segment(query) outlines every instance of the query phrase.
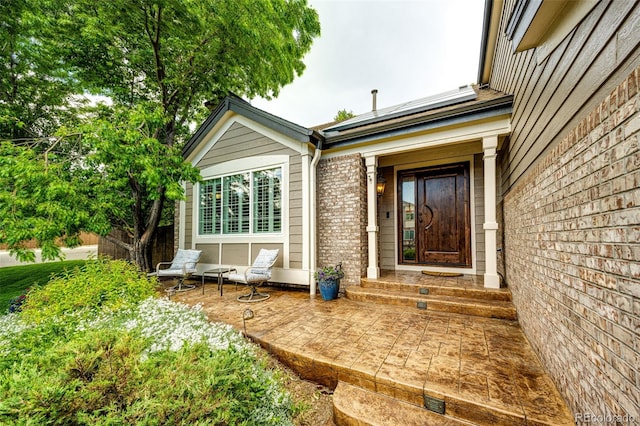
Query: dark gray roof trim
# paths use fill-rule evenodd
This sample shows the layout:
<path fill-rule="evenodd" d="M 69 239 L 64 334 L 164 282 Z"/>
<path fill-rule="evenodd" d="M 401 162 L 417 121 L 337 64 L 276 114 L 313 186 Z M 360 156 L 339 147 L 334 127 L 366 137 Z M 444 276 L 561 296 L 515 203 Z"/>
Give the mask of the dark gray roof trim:
<path fill-rule="evenodd" d="M 490 29 L 490 25 L 493 2 L 493 0 L 485 0 L 483 23 L 482 36 L 481 42 L 479 64 L 478 71 L 477 84 L 481 85 L 486 82 L 482 81 L 484 70 L 486 63 L 486 51 L 488 43 Z"/>
<path fill-rule="evenodd" d="M 182 151 L 183 157 L 188 157 L 202 141 L 210 131 L 224 115 L 227 111 L 232 111 L 267 127 L 279 133 L 301 142 L 309 142 L 316 145 L 324 138 L 318 132 L 296 124 L 254 107 L 246 101 L 234 94 L 230 94 L 221 102 L 194 134 L 187 142 Z"/>
<path fill-rule="evenodd" d="M 414 114 L 457 104 L 477 99 L 477 94 L 471 86 L 462 86 L 457 89 L 406 102 L 401 104 L 365 113 L 323 129 L 323 133 L 328 136 L 333 132 L 337 132 L 377 123 Z"/>
<path fill-rule="evenodd" d="M 450 125 L 454 125 L 477 120 L 508 114 L 512 113 L 513 96 L 509 95 L 479 103 L 476 103 L 463 108 L 445 111 L 424 117 L 418 117 L 414 119 L 366 130 L 356 133 L 350 133 L 346 135 L 325 135 L 325 141 L 324 148 L 326 149 L 373 141 L 386 137 L 396 136 L 433 129 Z"/>

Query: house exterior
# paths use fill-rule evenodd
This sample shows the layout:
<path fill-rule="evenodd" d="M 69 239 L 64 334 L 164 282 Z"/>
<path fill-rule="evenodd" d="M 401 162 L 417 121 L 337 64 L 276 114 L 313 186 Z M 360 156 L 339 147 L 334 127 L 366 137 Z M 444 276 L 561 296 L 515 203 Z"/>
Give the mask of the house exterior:
<path fill-rule="evenodd" d="M 228 96 L 212 113 L 184 148 L 185 157 L 200 169 L 204 182 L 186 186 L 187 200 L 180 203 L 176 222 L 179 247 L 190 247 L 203 250 L 199 268 L 208 269 L 216 265 L 249 266 L 261 248 L 279 249 L 281 254 L 274 266 L 273 281 L 309 286 L 309 272 L 314 266 L 311 247 L 314 243 L 314 233 L 308 212 L 315 210 L 315 177 L 312 172 L 318 159 L 313 157 L 321 137 L 317 132 L 299 126 L 254 108 L 239 97 Z"/>
<path fill-rule="evenodd" d="M 358 285 L 362 277 L 377 278 L 382 270 L 459 272 L 483 277 L 485 287 L 510 287 L 523 330 L 580 423 L 596 416 L 640 416 L 640 147 L 639 143 L 640 5 L 631 1 L 489 0 L 486 4 L 478 84 L 377 110 L 374 94 L 372 111 L 342 122 L 307 129 L 260 110 L 232 94 L 219 104 L 183 149 L 184 157 L 201 170 L 204 182 L 186 187 L 187 200 L 180 203 L 175 221 L 178 247 L 203 249 L 200 269 L 226 264 L 241 269 L 252 262 L 260 248 L 279 248 L 282 254 L 274 269 L 272 281 L 306 287 L 315 295 L 313 273 L 317 267 L 342 262 L 346 274 L 342 285 Z M 377 183 L 385 181 L 384 193 L 377 194 Z"/>
<path fill-rule="evenodd" d="M 229 96 L 220 104 L 185 147 L 184 156 L 201 170 L 204 182 L 186 186 L 187 200 L 180 204 L 178 216 L 178 246 L 204 250 L 200 268 L 227 265 L 239 267 L 249 265 L 260 248 L 279 248 L 282 254 L 274 271 L 273 282 L 309 286 L 311 294 L 316 293 L 313 273 L 317 267 L 342 262 L 345 273 L 344 285 L 358 284 L 361 277 L 377 278 L 381 269 L 455 271 L 484 276 L 486 286 L 499 287 L 496 209 L 496 152 L 508 133 L 512 98 L 494 90 L 465 86 L 448 92 L 372 112 L 338 123 L 322 126 L 321 130 L 304 128 L 255 108 L 240 98 Z M 377 196 L 376 182 L 386 179 L 386 191 Z"/>
<path fill-rule="evenodd" d="M 640 4 L 634 1 L 535 1 L 509 0 L 487 2 L 478 84 L 513 95 L 511 131 L 498 153 L 499 184 L 498 209 L 503 218 L 505 279 L 511 291 L 522 328 L 575 415 L 577 423 L 636 424 L 640 419 L 640 160 L 639 142 Z"/>

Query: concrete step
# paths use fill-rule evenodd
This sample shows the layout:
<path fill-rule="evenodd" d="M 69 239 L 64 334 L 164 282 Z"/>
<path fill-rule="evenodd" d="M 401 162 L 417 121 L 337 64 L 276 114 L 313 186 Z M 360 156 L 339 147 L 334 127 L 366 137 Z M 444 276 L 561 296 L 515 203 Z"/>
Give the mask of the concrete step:
<path fill-rule="evenodd" d="M 360 285 L 364 288 L 372 288 L 401 291 L 401 292 L 458 297 L 487 300 L 492 300 L 511 301 L 512 299 L 510 290 L 506 288 L 495 289 L 474 287 L 470 286 L 446 286 L 434 284 L 414 283 L 375 280 L 375 279 L 362 278 Z"/>
<path fill-rule="evenodd" d="M 396 289 L 370 288 L 359 286 L 347 286 L 346 291 L 346 297 L 351 300 L 363 302 L 411 307 L 419 310 L 454 313 L 474 316 L 512 320 L 517 320 L 516 308 L 511 301 L 499 300 L 491 300 L 435 294 L 421 294 L 416 292 L 400 291 Z"/>
<path fill-rule="evenodd" d="M 412 404 L 344 382 L 339 382 L 333 394 L 334 414 L 334 422 L 336 426 L 362 426 L 366 425 L 377 426 L 427 426 L 431 425 L 444 426 L 467 426 L 473 424 L 461 420 L 438 414 Z"/>

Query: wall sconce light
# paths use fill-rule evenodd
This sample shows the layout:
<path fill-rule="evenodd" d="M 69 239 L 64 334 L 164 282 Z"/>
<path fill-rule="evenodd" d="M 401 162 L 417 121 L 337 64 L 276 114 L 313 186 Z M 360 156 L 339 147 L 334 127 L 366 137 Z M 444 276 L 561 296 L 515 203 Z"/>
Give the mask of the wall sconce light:
<path fill-rule="evenodd" d="M 376 179 L 376 192 L 378 196 L 382 196 L 384 193 L 386 182 L 381 172 L 379 172 Z"/>

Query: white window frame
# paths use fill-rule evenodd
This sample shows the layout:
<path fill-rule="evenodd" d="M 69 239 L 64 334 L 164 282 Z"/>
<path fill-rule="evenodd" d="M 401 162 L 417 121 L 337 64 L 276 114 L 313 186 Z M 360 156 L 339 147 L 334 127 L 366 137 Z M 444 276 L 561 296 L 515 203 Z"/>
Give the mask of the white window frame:
<path fill-rule="evenodd" d="M 250 157 L 230 161 L 202 169 L 201 174 L 203 181 L 231 176 L 243 173 L 250 173 L 250 194 L 249 233 L 243 233 L 225 234 L 223 223 L 220 234 L 200 234 L 200 194 L 201 184 L 199 183 L 193 186 L 192 200 L 193 218 L 192 230 L 194 243 L 202 244 L 223 242 L 251 242 L 255 241 L 281 243 L 288 239 L 289 187 L 289 155 L 271 155 L 273 156 Z M 281 168 L 281 230 L 276 232 L 253 232 L 253 172 L 265 170 Z"/>

